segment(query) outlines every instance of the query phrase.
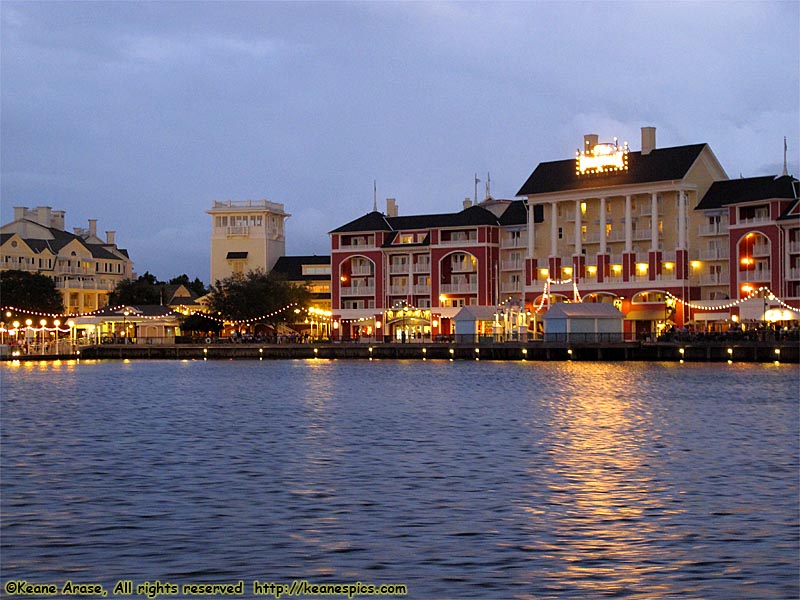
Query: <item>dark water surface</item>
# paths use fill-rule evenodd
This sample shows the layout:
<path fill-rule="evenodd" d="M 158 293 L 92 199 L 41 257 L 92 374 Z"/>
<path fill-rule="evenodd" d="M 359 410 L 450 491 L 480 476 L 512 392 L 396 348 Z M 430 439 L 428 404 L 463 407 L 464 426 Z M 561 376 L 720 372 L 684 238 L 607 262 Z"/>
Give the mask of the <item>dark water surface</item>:
<path fill-rule="evenodd" d="M 796 365 L 329 361 L 135 362 L 2 365 L 1 530 L 2 584 L 17 578 L 34 582 L 97 581 L 111 589 L 117 580 L 226 583 L 244 580 L 246 596 L 252 596 L 252 581 L 406 583 L 410 598 L 797 598 L 800 594 L 799 463 L 800 381 Z"/>

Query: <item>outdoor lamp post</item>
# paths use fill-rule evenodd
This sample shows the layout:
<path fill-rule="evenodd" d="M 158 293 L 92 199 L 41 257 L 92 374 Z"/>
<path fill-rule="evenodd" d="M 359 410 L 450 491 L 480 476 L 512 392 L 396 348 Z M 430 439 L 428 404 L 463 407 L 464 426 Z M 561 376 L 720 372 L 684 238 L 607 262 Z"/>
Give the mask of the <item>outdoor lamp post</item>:
<path fill-rule="evenodd" d="M 123 338 L 123 343 L 127 345 L 127 324 L 126 320 L 130 313 L 129 311 L 125 310 L 123 313 L 123 330 L 122 334 Z"/>
<path fill-rule="evenodd" d="M 41 333 L 41 345 L 40 352 L 43 356 L 45 353 L 45 349 L 46 319 L 40 319 Z"/>

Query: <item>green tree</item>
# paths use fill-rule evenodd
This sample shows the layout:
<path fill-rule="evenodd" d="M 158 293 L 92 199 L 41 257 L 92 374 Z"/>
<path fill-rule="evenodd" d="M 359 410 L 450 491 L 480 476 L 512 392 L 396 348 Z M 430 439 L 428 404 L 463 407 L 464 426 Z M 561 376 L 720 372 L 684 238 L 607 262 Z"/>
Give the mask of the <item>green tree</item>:
<path fill-rule="evenodd" d="M 128 279 L 119 282 L 109 297 L 109 303 L 112 306 L 125 305 L 156 305 L 161 303 L 161 286 L 163 282 L 158 281 L 154 275 L 146 271 L 145 274 L 140 276 L 136 280 Z"/>
<path fill-rule="evenodd" d="M 289 310 L 271 314 L 294 303 L 306 305 L 310 296 L 305 288 L 288 283 L 285 279 L 274 273 L 265 274 L 261 269 L 243 274 L 236 274 L 220 281 L 211 287 L 209 306 L 211 312 L 221 314 L 225 319 L 236 320 L 244 320 L 266 316 L 262 321 L 274 325 L 294 317 L 293 311 Z"/>
<path fill-rule="evenodd" d="M 182 274 L 182 275 L 172 278 L 168 283 L 172 285 L 183 285 L 188 289 L 197 294 L 197 296 L 204 296 L 207 292 L 205 286 L 199 278 L 195 278 L 192 282 L 187 274 Z"/>
<path fill-rule="evenodd" d="M 4 307 L 12 307 L 31 311 L 49 313 L 62 313 L 64 309 L 62 295 L 58 290 L 53 279 L 45 275 L 18 270 L 0 271 L 0 304 Z"/>

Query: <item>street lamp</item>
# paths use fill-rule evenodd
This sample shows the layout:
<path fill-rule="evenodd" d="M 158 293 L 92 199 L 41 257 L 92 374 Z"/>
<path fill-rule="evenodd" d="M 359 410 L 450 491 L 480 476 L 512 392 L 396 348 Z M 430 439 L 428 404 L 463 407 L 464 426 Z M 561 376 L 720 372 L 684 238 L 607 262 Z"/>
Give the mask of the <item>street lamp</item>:
<path fill-rule="evenodd" d="M 129 311 L 125 310 L 123 313 L 123 330 L 122 334 L 123 338 L 123 343 L 127 345 L 127 324 L 126 320 L 130 313 Z"/>
<path fill-rule="evenodd" d="M 46 323 L 46 319 L 42 319 L 40 320 L 41 332 L 41 347 L 40 352 L 43 356 L 45 353 L 45 339 L 46 329 L 45 331 Z"/>

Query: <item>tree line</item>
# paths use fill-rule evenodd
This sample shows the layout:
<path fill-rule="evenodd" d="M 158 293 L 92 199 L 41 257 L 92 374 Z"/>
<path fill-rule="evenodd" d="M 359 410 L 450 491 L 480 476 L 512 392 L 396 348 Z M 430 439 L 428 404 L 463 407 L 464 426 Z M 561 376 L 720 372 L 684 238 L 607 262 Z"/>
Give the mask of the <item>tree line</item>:
<path fill-rule="evenodd" d="M 295 304 L 303 307 L 311 297 L 305 287 L 287 282 L 282 275 L 257 270 L 235 275 L 218 281 L 207 289 L 199 277 L 192 280 L 185 274 L 172 278 L 166 283 L 147 271 L 136 279 L 127 279 L 120 282 L 109 296 L 109 305 L 157 305 L 165 303 L 165 286 L 170 285 L 183 285 L 198 296 L 207 296 L 205 303 L 213 320 L 198 314 L 194 321 L 184 322 L 183 327 L 188 330 L 210 331 L 219 329 L 217 319 L 236 321 L 255 319 L 272 325 L 289 320 L 294 313 L 280 309 Z M 16 270 L 0 271 L 0 305 L 36 312 L 60 314 L 64 312 L 63 298 L 53 279 L 41 274 Z"/>

